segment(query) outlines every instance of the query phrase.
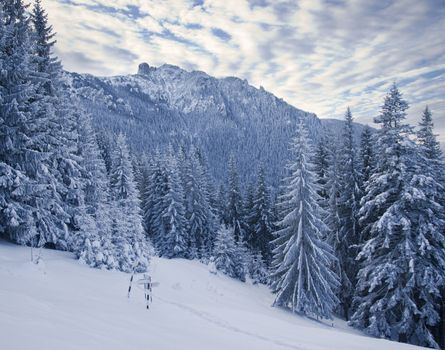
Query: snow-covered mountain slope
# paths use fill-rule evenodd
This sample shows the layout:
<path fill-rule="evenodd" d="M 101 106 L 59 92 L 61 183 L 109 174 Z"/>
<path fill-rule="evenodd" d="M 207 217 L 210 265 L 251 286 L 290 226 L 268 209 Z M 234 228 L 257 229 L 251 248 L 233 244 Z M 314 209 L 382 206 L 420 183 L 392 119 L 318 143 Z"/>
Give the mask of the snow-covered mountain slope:
<path fill-rule="evenodd" d="M 216 180 L 224 178 L 228 159 L 231 153 L 237 157 L 241 178 L 248 181 L 256 173 L 258 164 L 265 164 L 272 184 L 277 184 L 283 173 L 284 165 L 288 157 L 289 142 L 295 131 L 295 125 L 303 117 L 316 141 L 324 131 L 323 123 L 312 113 L 305 112 L 290 105 L 262 88 L 258 89 L 250 85 L 247 81 L 232 77 L 217 79 L 199 71 L 188 72 L 176 66 L 164 65 L 156 68 L 141 63 L 138 74 L 112 77 L 97 77 L 72 73 L 65 73 L 65 83 L 75 96 L 80 97 L 80 103 L 91 113 L 99 129 L 107 129 L 116 132 L 122 131 L 128 135 L 128 139 L 133 149 L 140 151 L 162 148 L 169 144 L 184 144 L 195 143 L 204 150 L 210 163 L 210 168 Z M 335 134 L 341 129 L 342 123 L 329 122 L 329 131 Z M 357 134 L 362 127 L 357 124 Z"/>
<path fill-rule="evenodd" d="M 364 336 L 345 325 L 343 321 L 335 320 L 333 328 L 330 322 L 317 322 L 271 307 L 273 297 L 267 288 L 239 282 L 221 275 L 210 274 L 206 266 L 195 261 L 152 259 L 152 275 L 160 284 L 154 291 L 150 310 L 145 309 L 143 291 L 134 285 L 131 297 L 127 300 L 127 291 L 130 275 L 118 272 L 97 270 L 79 264 L 70 253 L 48 250 L 42 250 L 43 263 L 36 265 L 30 262 L 30 249 L 0 241 L 0 348 L 11 350 L 34 349 L 57 350 L 104 349 L 108 350 L 121 349 L 191 350 L 208 349 L 217 350 L 246 349 L 263 350 L 287 349 L 306 350 L 415 349 L 416 347 Z"/>

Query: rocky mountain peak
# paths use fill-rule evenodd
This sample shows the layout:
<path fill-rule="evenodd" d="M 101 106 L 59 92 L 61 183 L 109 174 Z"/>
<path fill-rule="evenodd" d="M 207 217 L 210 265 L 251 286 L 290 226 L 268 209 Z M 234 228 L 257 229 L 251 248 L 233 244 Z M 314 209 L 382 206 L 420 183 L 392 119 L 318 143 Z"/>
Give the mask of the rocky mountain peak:
<path fill-rule="evenodd" d="M 144 62 L 140 64 L 139 63 L 138 70 L 138 74 L 141 75 L 148 75 L 150 72 L 151 68 L 148 63 Z"/>

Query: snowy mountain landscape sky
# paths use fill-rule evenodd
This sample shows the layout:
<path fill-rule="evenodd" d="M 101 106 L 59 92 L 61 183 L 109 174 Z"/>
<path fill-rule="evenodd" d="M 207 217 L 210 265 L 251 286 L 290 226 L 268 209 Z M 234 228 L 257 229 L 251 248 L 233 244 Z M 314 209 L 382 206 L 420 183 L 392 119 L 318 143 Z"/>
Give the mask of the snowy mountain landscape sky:
<path fill-rule="evenodd" d="M 49 0 L 0 0 L 0 349 L 117 349 L 196 350 L 205 349 L 390 350 L 422 347 L 445 350 L 445 159 L 440 142 L 445 146 L 444 41 L 445 7 L 442 1 L 353 1 L 331 0 L 305 1 Z"/>
<path fill-rule="evenodd" d="M 283 1 L 253 0 L 249 1 L 189 0 L 172 0 L 163 2 L 152 0 L 44 0 L 50 20 L 58 34 L 56 52 L 67 70 L 101 75 L 132 74 L 141 61 L 157 66 L 167 62 L 189 70 L 201 70 L 218 77 L 233 75 L 247 80 L 256 87 L 261 86 L 295 106 L 324 118 L 342 118 L 346 107 L 350 106 L 357 121 L 370 124 L 379 111 L 382 97 L 395 80 L 412 106 L 408 111 L 408 120 L 416 125 L 426 103 L 431 108 L 442 145 L 445 140 L 445 70 L 443 36 L 445 25 L 445 6 L 443 0 L 364 1 L 332 0 Z"/>

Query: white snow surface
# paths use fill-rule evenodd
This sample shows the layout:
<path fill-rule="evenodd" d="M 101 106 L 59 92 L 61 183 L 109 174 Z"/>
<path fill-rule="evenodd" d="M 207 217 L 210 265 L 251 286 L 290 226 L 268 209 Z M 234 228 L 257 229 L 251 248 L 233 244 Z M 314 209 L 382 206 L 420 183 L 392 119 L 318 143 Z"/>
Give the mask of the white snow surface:
<path fill-rule="evenodd" d="M 153 301 L 150 310 L 146 310 L 143 292 L 134 282 L 129 300 L 127 294 L 130 275 L 119 272 L 93 269 L 79 263 L 71 253 L 48 250 L 42 250 L 43 263 L 36 265 L 30 261 L 30 248 L 20 247 L 0 240 L 0 348 L 7 350 L 37 349 L 128 350 L 150 349 L 161 350 L 205 350 L 253 349 L 258 350 L 291 349 L 300 350 L 339 349 L 343 350 L 378 349 L 391 350 L 417 348 L 408 345 L 367 337 L 347 326 L 344 321 L 336 319 L 332 328 L 330 321 L 318 322 L 270 306 L 274 297 L 266 287 L 239 282 L 222 275 L 210 273 L 207 266 L 195 261 L 153 258 L 151 268 L 153 279 L 161 284 L 153 290 Z"/>

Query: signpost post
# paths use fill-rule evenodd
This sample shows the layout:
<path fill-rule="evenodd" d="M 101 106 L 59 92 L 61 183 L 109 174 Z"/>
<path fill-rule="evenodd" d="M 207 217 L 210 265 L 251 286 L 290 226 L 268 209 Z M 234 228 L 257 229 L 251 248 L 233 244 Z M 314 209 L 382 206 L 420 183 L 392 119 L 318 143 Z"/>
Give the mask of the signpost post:
<path fill-rule="evenodd" d="M 152 288 L 157 286 L 160 284 L 157 282 L 152 282 L 151 277 L 148 273 L 144 273 L 142 278 L 141 278 L 137 280 L 137 284 L 138 286 L 143 288 L 144 292 L 144 297 L 146 304 L 146 309 L 149 309 L 149 305 L 152 301 Z M 128 290 L 128 297 L 129 299 L 130 295 L 132 287 L 132 283 L 134 278 L 134 274 L 132 274 L 130 280 L 130 282 Z"/>

